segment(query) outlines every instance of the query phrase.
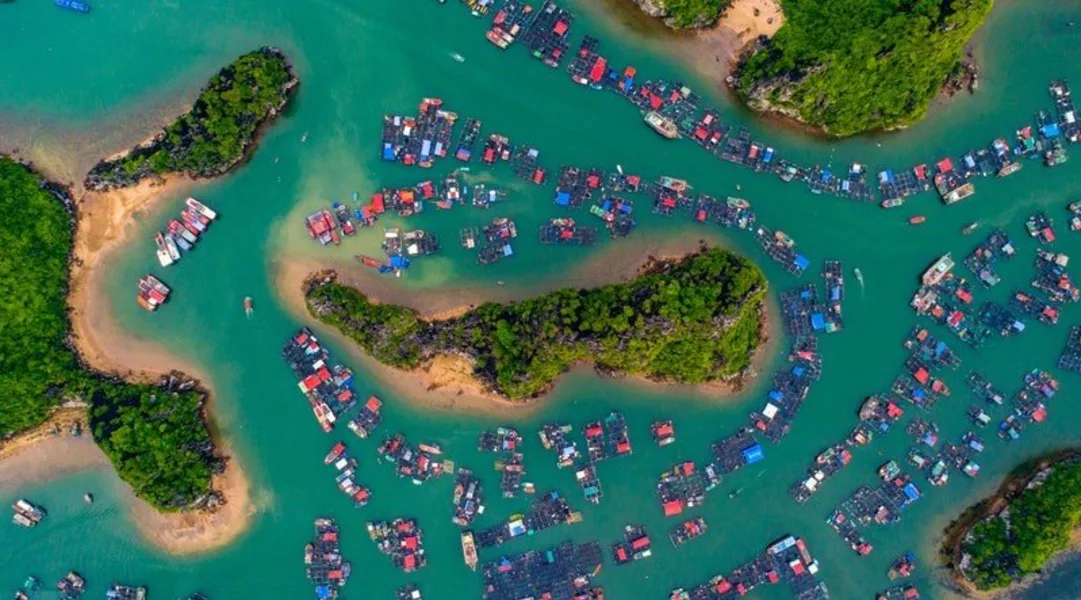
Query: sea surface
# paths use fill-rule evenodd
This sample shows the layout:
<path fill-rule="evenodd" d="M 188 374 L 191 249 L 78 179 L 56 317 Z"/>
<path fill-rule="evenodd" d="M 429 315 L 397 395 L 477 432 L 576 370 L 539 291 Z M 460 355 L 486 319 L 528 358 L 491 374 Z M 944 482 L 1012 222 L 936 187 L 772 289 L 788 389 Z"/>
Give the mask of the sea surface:
<path fill-rule="evenodd" d="M 675 519 L 663 519 L 654 490 L 658 474 L 680 460 L 706 461 L 709 444 L 747 422 L 747 411 L 761 407 L 771 369 L 785 361 L 783 340 L 756 383 L 733 400 L 706 400 L 575 372 L 528 417 L 505 418 L 432 411 L 398 397 L 332 342 L 336 357 L 357 369 L 361 394 L 377 394 L 386 402 L 382 433 L 403 432 L 412 440 L 438 442 L 450 458 L 482 475 L 489 506 L 476 525 L 486 527 L 526 508 L 529 499 L 503 500 L 490 456 L 475 451 L 479 431 L 506 423 L 524 432 L 526 480 L 567 495 L 585 520 L 481 553 L 483 561 L 572 539 L 615 543 L 627 523 L 643 523 L 657 543 L 652 559 L 619 568 L 609 563 L 598 578 L 612 599 L 665 598 L 672 587 L 693 585 L 744 563 L 787 532 L 805 538 L 835 599 L 863 599 L 886 587 L 889 562 L 906 550 L 918 553 L 916 583 L 926 598 L 951 598 L 936 556 L 941 529 L 961 509 L 993 490 L 1012 467 L 1032 456 L 1079 442 L 1081 377 L 1053 370 L 1070 326 L 1081 323 L 1081 307 L 1069 305 L 1055 328 L 1032 322 L 1021 337 L 993 340 L 976 353 L 938 325 L 931 328 L 964 358 L 961 368 L 944 376 L 955 393 L 930 412 L 946 441 L 967 431 L 965 373 L 976 368 L 1010 395 L 1030 368 L 1051 369 L 1063 382 L 1046 423 L 1027 430 L 1021 442 L 1007 445 L 988 430 L 978 478 L 955 474 L 943 489 L 919 482 L 926 495 L 895 526 L 865 528 L 874 554 L 859 559 L 824 522 L 830 511 L 860 484 L 875 484 L 878 464 L 903 457 L 912 443 L 900 426 L 855 453 L 852 463 L 803 506 L 790 499 L 788 490 L 825 446 L 840 441 L 857 422 L 856 409 L 866 395 L 885 391 L 903 367 L 902 337 L 918 320 L 908 305 L 920 272 L 945 251 L 960 259 L 995 226 L 1007 230 L 1020 255 L 1002 268 L 1003 284 L 976 297 L 1004 301 L 1012 289 L 1027 289 L 1036 245 L 1022 229 L 1027 214 L 1045 209 L 1060 235 L 1054 249 L 1081 257 L 1081 234 L 1068 231 L 1065 205 L 1081 198 L 1081 154 L 1053 171 L 1033 162 L 1007 180 L 977 180 L 977 195 L 950 208 L 924 193 L 895 211 L 828 196 L 714 159 L 689 142 L 665 142 L 642 124 L 637 110 L 613 94 L 585 90 L 515 47 L 502 53 L 484 39 L 485 25 L 456 1 L 412 0 L 230 0 L 100 0 L 88 16 L 67 13 L 44 1 L 20 0 L 0 7 L 0 124 L 0 142 L 74 161 L 119 150 L 117 127 L 131 142 L 146 135 L 132 124 L 160 123 L 165 113 L 192 100 L 206 77 L 241 53 L 262 45 L 279 45 L 293 60 L 303 82 L 293 107 L 268 132 L 252 159 L 235 173 L 193 191 L 222 215 L 193 254 L 166 271 L 156 265 L 151 237 L 184 202 L 172 197 L 139 221 L 140 234 L 109 268 L 107 289 L 119 325 L 131 335 L 158 340 L 209 375 L 215 394 L 215 417 L 252 481 L 259 512 L 250 530 L 232 546 L 208 555 L 175 560 L 147 544 L 130 523 L 121 484 L 110 472 L 85 473 L 0 494 L 0 506 L 22 495 L 48 507 L 50 518 L 34 531 L 0 525 L 0 591 L 14 589 L 32 572 L 50 585 L 71 568 L 85 575 L 94 598 L 112 581 L 149 585 L 154 598 L 174 598 L 200 590 L 217 599 L 312 597 L 302 562 L 315 517 L 334 516 L 343 526 L 343 550 L 355 569 L 343 597 L 387 599 L 405 582 L 418 582 L 427 600 L 477 598 L 482 578 L 464 567 L 452 515 L 450 476 L 417 487 L 376 460 L 376 441 L 321 433 L 279 352 L 283 341 L 308 320 L 288 313 L 273 285 L 275 265 L 282 257 L 326 259 L 349 267 L 352 254 L 377 252 L 382 227 L 398 224 L 430 230 L 444 241 L 439 257 L 419 259 L 398 283 L 423 296 L 449 286 L 491 289 L 552 283 L 597 252 L 641 252 L 642 242 L 703 235 L 704 227 L 684 216 L 653 216 L 640 196 L 640 226 L 632 237 L 588 249 L 542 246 L 534 240 L 540 222 L 563 213 L 552 204 L 552 189 L 520 183 L 506 165 L 472 172 L 510 189 L 507 202 L 489 210 L 428 211 L 403 223 L 390 217 L 334 249 L 318 247 L 303 231 L 302 216 L 320 206 L 443 175 L 457 165 L 446 159 L 428 171 L 380 162 L 379 137 L 384 113 L 412 114 L 423 96 L 441 96 L 452 111 L 484 120 L 484 128 L 536 146 L 553 177 L 563 163 L 682 177 L 713 196 L 739 195 L 753 202 L 760 223 L 789 232 L 813 267 L 798 280 L 767 259 L 748 232 L 722 232 L 724 244 L 760 263 L 775 293 L 817 280 L 823 259 L 844 260 L 847 277 L 844 331 L 820 340 L 825 369 L 782 444 L 765 443 L 765 461 L 736 473 L 686 517 L 705 515 L 711 531 L 677 550 L 664 540 Z M 642 76 L 681 79 L 790 158 L 844 168 L 853 161 L 899 169 L 985 145 L 1051 107 L 1046 85 L 1054 77 L 1081 81 L 1081 26 L 1081 2 L 1007 2 L 995 10 L 977 43 L 983 71 L 979 93 L 953 100 L 907 131 L 836 142 L 813 139 L 757 121 L 663 55 L 663 43 L 643 43 L 621 26 L 576 6 L 573 49 L 584 32 L 602 38 L 603 51 L 615 65 L 634 64 Z M 540 423 L 557 420 L 580 425 L 619 409 L 627 416 L 635 455 L 599 465 L 605 496 L 599 507 L 584 502 L 571 470 L 558 470 L 535 436 Z M 404 575 L 366 538 L 366 521 L 416 516 L 423 530 L 430 565 L 416 574 Z M 511 216 L 521 232 L 513 259 L 484 268 L 456 244 L 459 228 Z M 336 439 L 348 440 L 374 500 L 362 510 L 351 507 L 320 460 Z M 138 275 L 156 272 L 173 287 L 173 299 L 157 314 L 145 313 L 132 300 Z M 663 449 L 651 444 L 648 425 L 657 418 L 674 419 L 678 441 Z M 1076 576 L 1053 577 L 1057 597 L 1078 597 Z M 754 591 L 755 598 L 790 598 L 783 585 Z M 240 303 L 247 294 L 255 298 L 255 316 L 245 319 Z M 958 230 L 978 219 L 978 233 L 963 238 Z M 906 224 L 915 213 L 928 216 L 920 228 Z M 89 489 L 98 499 L 89 509 L 80 500 Z M 856 266 L 865 274 L 862 288 L 850 274 Z M 593 225 L 584 210 L 572 216 Z"/>

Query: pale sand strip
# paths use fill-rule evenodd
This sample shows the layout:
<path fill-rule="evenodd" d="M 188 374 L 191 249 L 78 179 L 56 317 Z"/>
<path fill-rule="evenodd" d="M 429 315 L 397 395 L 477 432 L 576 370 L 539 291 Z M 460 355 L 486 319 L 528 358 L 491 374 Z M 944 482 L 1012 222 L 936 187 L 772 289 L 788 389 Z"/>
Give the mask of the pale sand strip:
<path fill-rule="evenodd" d="M 530 288 L 509 288 L 479 285 L 418 292 L 360 266 L 296 259 L 279 259 L 274 265 L 275 287 L 288 310 L 298 319 L 313 326 L 318 333 L 336 340 L 358 361 L 404 398 L 426 408 L 500 416 L 530 413 L 548 393 L 529 401 L 511 401 L 491 391 L 472 374 L 472 363 L 465 357 L 441 355 L 414 372 L 386 366 L 371 358 L 352 341 L 332 328 L 321 325 L 308 314 L 302 292 L 302 284 L 311 273 L 327 269 L 336 269 L 340 282 L 357 288 L 374 301 L 409 306 L 427 319 L 436 320 L 457 316 L 486 301 L 509 302 L 565 287 L 593 287 L 632 279 L 650 258 L 661 259 L 680 257 L 696 249 L 705 241 L 718 246 L 719 237 L 686 236 L 672 239 L 641 237 L 616 242 L 591 256 L 567 276 L 550 279 Z M 638 377 L 621 377 L 626 381 L 709 400 L 732 397 L 739 394 L 743 387 L 722 382 L 700 385 L 665 384 Z M 752 376 L 773 355 L 778 338 L 775 327 L 780 322 L 772 302 L 766 302 L 766 318 L 763 324 L 765 340 L 755 354 Z M 586 369 L 589 365 L 577 365 L 571 372 Z M 565 375 L 557 379 L 551 389 L 556 388 Z"/>
<path fill-rule="evenodd" d="M 111 313 L 103 275 L 111 256 L 130 240 L 136 215 L 148 210 L 160 198 L 184 192 L 191 184 L 190 180 L 178 177 L 158 182 L 145 182 L 133 188 L 102 193 L 84 193 L 77 202 L 78 220 L 75 236 L 75 259 L 71 272 L 69 301 L 73 335 L 78 352 L 90 367 L 102 372 L 119 375 L 130 381 L 153 383 L 165 374 L 178 369 L 208 385 L 208 380 L 199 370 L 179 359 L 159 344 L 128 335 L 115 322 Z M 226 499 L 225 505 L 214 512 L 196 511 L 177 513 L 160 513 L 128 491 L 133 521 L 144 537 L 170 554 L 194 554 L 221 548 L 233 541 L 248 529 L 256 511 L 251 499 L 250 483 L 234 455 L 229 460 L 224 474 L 214 477 L 213 485 Z M 58 423 L 66 433 L 72 420 L 79 419 L 87 430 L 86 408 L 65 408 L 56 412 L 41 426 L 0 444 L 0 481 L 12 485 L 52 479 L 76 471 L 110 467 L 108 459 L 92 441 L 89 431 L 80 438 L 51 435 L 53 423 Z M 218 440 L 221 451 L 228 456 L 228 448 Z"/>

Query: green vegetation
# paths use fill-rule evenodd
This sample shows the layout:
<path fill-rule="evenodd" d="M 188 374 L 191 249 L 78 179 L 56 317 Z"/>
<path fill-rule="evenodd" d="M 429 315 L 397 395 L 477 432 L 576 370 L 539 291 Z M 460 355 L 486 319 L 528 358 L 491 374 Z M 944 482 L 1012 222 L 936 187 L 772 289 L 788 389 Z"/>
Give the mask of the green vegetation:
<path fill-rule="evenodd" d="M 147 177 L 172 173 L 184 173 L 193 177 L 212 177 L 222 174 L 239 162 L 254 140 L 259 127 L 284 107 L 296 82 L 285 56 L 277 49 L 266 47 L 242 56 L 213 76 L 196 100 L 190 112 L 182 116 L 162 131 L 152 144 L 134 148 L 122 158 L 98 163 L 87 176 L 85 186 L 89 189 L 106 189 L 133 185 Z"/>
<path fill-rule="evenodd" d="M 458 318 L 428 323 L 407 307 L 374 304 L 357 290 L 331 281 L 311 281 L 306 291 L 308 308 L 316 318 L 341 330 L 379 361 L 398 368 L 414 369 L 439 354 L 463 354 L 474 360 L 476 376 L 496 392 L 516 400 L 540 395 L 575 362 L 593 362 L 599 370 L 686 383 L 701 383 L 740 375 L 748 366 L 760 340 L 760 309 L 767 285 L 760 270 L 747 260 L 720 249 L 707 249 L 678 262 L 660 262 L 633 281 L 587 290 L 565 289 L 510 305 L 486 303 Z"/>
<path fill-rule="evenodd" d="M 683 28 L 699 27 L 716 22 L 720 15 L 722 8 L 728 5 L 730 0 L 655 0 L 655 4 L 663 6 L 666 10 L 665 23 L 672 27 Z"/>
<path fill-rule="evenodd" d="M 1000 513 L 976 524 L 962 543 L 962 551 L 970 556 L 968 565 L 962 572 L 979 588 L 985 590 L 1001 588 L 1029 574 L 1038 572 L 1052 556 L 1068 547 L 1071 533 L 1081 524 L 1081 461 L 1073 460 L 1053 467 L 1043 483 L 1021 491 L 1009 501 L 1008 517 Z"/>
<path fill-rule="evenodd" d="M 181 384 L 176 391 L 157 386 L 129 384 L 102 376 L 83 367 L 69 343 L 70 331 L 67 302 L 68 265 L 73 239 L 72 218 L 65 206 L 68 202 L 63 191 L 11 159 L 0 156 L 0 262 L 0 321 L 5 325 L 0 344 L 0 439 L 44 423 L 52 409 L 66 400 L 83 400 L 91 405 L 90 426 L 99 445 L 111 459 L 122 479 L 131 485 L 136 494 L 158 508 L 168 510 L 189 506 L 199 498 L 210 498 L 210 471 L 221 468 L 222 460 L 216 456 L 203 415 L 204 394 Z"/>
<path fill-rule="evenodd" d="M 741 93 L 753 108 L 783 112 L 838 136 L 908 125 L 924 116 L 929 104 L 958 65 L 965 45 L 981 26 L 992 8 L 993 0 L 782 0 L 786 22 L 768 44 L 741 65 L 738 84 Z"/>

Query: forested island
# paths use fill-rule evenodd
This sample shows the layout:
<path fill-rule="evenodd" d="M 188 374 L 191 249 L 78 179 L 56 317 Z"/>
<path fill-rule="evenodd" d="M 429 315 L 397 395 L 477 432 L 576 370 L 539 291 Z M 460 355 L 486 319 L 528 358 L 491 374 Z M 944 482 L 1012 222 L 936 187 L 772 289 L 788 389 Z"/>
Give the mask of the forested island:
<path fill-rule="evenodd" d="M 514 401 L 535 397 L 549 390 L 555 378 L 577 363 L 592 363 L 600 372 L 644 376 L 657 381 L 695 384 L 739 378 L 749 366 L 762 337 L 762 308 L 767 283 L 759 268 L 746 259 L 717 248 L 705 249 L 679 260 L 653 261 L 632 281 L 590 289 L 564 289 L 512 304 L 485 303 L 454 319 L 426 321 L 410 308 L 373 303 L 364 294 L 329 277 L 310 277 L 304 289 L 308 309 L 315 318 L 340 330 L 381 363 L 406 370 L 419 369 L 438 355 L 462 356 L 472 363 L 475 377 L 491 392 Z"/>
<path fill-rule="evenodd" d="M 134 148 L 119 158 L 101 161 L 88 172 L 84 185 L 89 190 L 104 190 L 135 185 L 144 179 L 174 173 L 182 173 L 194 178 L 210 178 L 223 174 L 243 160 L 254 142 L 261 126 L 279 114 L 287 104 L 298 82 L 284 54 L 276 48 L 264 47 L 240 57 L 214 75 L 189 110 L 147 143 Z"/>
<path fill-rule="evenodd" d="M 645 12 L 651 16 L 661 19 L 668 26 L 675 29 L 682 29 L 702 27 L 710 25 L 717 21 L 723 8 L 729 4 L 731 0 L 633 0 Z"/>
<path fill-rule="evenodd" d="M 216 453 L 204 415 L 206 394 L 193 383 L 174 375 L 159 385 L 133 384 L 94 371 L 83 364 L 73 346 L 67 299 L 70 264 L 76 215 L 69 193 L 9 157 L 0 157 L 0 248 L 0 286 L 5 292 L 0 299 L 0 322 L 4 322 L 4 335 L 0 337 L 0 388 L 5 392 L 0 404 L 0 441 L 47 421 L 51 411 L 63 403 L 82 403 L 89 406 L 89 428 L 121 477 L 141 499 L 164 511 L 217 503 L 221 500 L 211 488 L 211 474 L 224 468 L 224 460 Z"/>
<path fill-rule="evenodd" d="M 960 69 L 964 48 L 991 12 L 993 0 L 781 0 L 786 22 L 774 36 L 739 65 L 735 84 L 742 98 L 755 110 L 782 114 L 839 137 L 867 131 L 892 129 L 908 125 L 925 116 L 930 101 L 940 92 L 950 76 Z"/>
<path fill-rule="evenodd" d="M 1072 536 L 1081 523 L 1081 453 L 1071 450 L 1037 460 L 1020 468 L 996 495 L 967 510 L 964 515 L 948 528 L 943 549 L 961 581 L 983 591 L 1001 589 L 1041 571 L 1052 557 L 1070 546 Z"/>

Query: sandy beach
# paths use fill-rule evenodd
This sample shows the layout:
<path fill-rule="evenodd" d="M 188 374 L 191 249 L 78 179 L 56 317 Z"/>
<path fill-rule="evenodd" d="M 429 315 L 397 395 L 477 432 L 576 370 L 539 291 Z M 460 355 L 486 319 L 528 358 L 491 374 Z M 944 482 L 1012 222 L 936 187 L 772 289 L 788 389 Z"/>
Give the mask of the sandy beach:
<path fill-rule="evenodd" d="M 275 287 L 287 309 L 299 319 L 312 325 L 319 334 L 333 339 L 349 351 L 351 356 L 377 375 L 400 395 L 427 408 L 491 415 L 523 414 L 534 410 L 547 395 L 525 401 L 511 401 L 491 391 L 472 374 L 472 362 L 466 357 L 441 355 L 413 372 L 386 366 L 371 358 L 351 340 L 335 329 L 317 324 L 308 314 L 302 291 L 303 282 L 313 272 L 335 269 L 339 282 L 359 289 L 375 302 L 397 304 L 410 307 L 429 320 L 453 318 L 486 301 L 511 302 L 565 287 L 593 287 L 629 280 L 650 260 L 680 257 L 699 248 L 704 242 L 720 246 L 720 237 L 704 239 L 698 236 L 669 239 L 643 238 L 622 240 L 593 255 L 568 276 L 544 281 L 531 287 L 460 286 L 421 294 L 395 280 L 377 275 L 358 266 L 302 259 L 283 258 L 273 264 Z M 716 400 L 737 395 L 746 383 L 715 382 L 701 385 L 668 384 L 637 376 L 616 378 L 638 385 L 647 385 L 700 398 Z M 780 322 L 776 307 L 767 300 L 762 344 L 754 355 L 752 373 L 758 373 L 775 350 L 779 337 L 774 326 Z M 573 366 L 572 371 L 591 369 L 591 365 L 582 364 Z M 557 388 L 564 373 L 551 387 Z"/>
<path fill-rule="evenodd" d="M 51 479 L 74 472 L 110 468 L 109 460 L 93 441 L 87 429 L 88 410 L 85 405 L 68 404 L 54 411 L 46 422 L 10 439 L 0 443 L 0 489 L 16 489 L 27 484 Z M 77 421 L 85 433 L 77 438 L 70 434 L 72 427 Z"/>
<path fill-rule="evenodd" d="M 76 201 L 78 215 L 69 296 L 70 316 L 76 349 L 89 367 L 133 381 L 155 383 L 162 375 L 178 370 L 207 384 L 208 378 L 192 365 L 176 357 L 159 344 L 129 335 L 114 322 L 102 276 L 112 255 L 130 240 L 137 217 L 148 210 L 161 198 L 183 193 L 192 183 L 188 178 L 175 177 L 122 190 L 84 193 Z M 213 484 L 227 499 L 221 510 L 162 514 L 129 492 L 133 521 L 144 537 L 168 553 L 193 554 L 220 548 L 238 537 L 249 527 L 254 511 L 247 479 L 236 458 L 231 456 L 224 474 L 214 478 Z M 77 471 L 111 468 L 109 460 L 94 443 L 89 432 L 78 438 L 68 435 L 73 421 L 79 421 L 87 428 L 87 406 L 66 406 L 54 412 L 46 423 L 0 444 L 0 482 L 15 487 L 26 483 L 53 479 Z M 61 435 L 53 435 L 54 426 L 59 427 Z"/>
<path fill-rule="evenodd" d="M 746 46 L 760 36 L 772 37 L 784 23 L 784 15 L 778 0 L 733 0 L 715 26 L 689 31 L 677 31 L 669 29 L 659 20 L 649 16 L 631 0 L 590 0 L 584 4 L 598 17 L 608 22 L 611 27 L 622 35 L 634 35 L 654 44 L 658 50 L 673 56 L 696 71 L 701 76 L 719 88 L 727 88 L 726 80 Z"/>

